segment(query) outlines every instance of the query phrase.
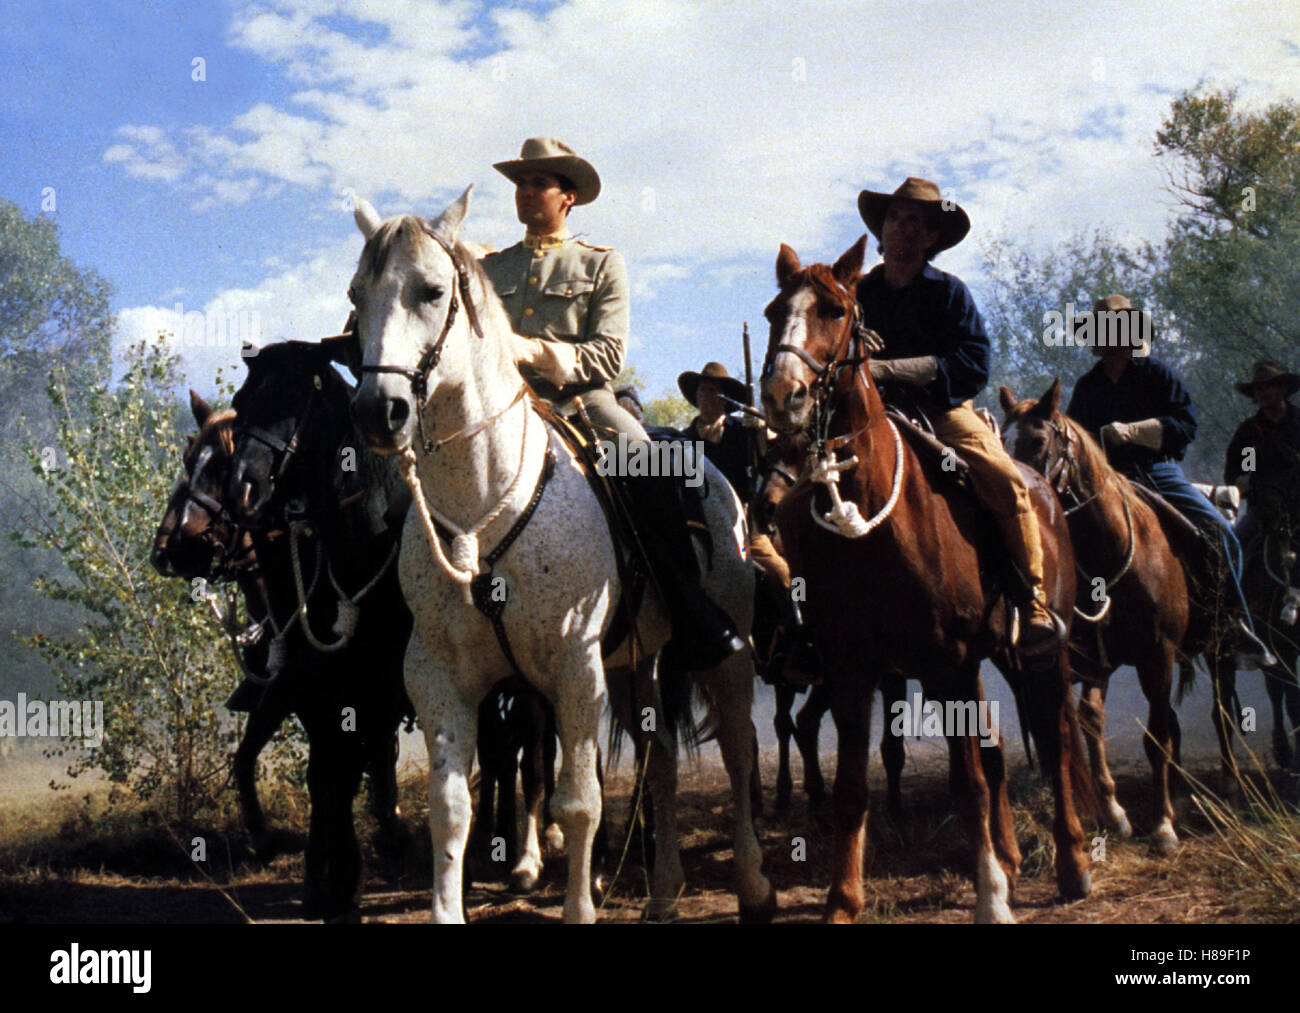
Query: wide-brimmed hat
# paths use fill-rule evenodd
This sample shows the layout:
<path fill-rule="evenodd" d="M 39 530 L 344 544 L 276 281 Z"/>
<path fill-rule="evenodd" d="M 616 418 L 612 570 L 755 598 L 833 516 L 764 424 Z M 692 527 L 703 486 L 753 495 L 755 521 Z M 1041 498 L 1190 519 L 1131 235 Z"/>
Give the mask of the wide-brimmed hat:
<path fill-rule="evenodd" d="M 915 177 L 909 177 L 891 194 L 864 190 L 858 196 L 858 208 L 862 219 L 873 236 L 880 241 L 884 222 L 890 203 L 896 198 L 905 198 L 939 206 L 941 213 L 937 217 L 939 236 L 934 248 L 936 252 L 954 247 L 964 239 L 971 227 L 970 219 L 964 210 L 954 202 L 948 201 L 948 207 L 944 208 L 939 186 L 931 181 Z"/>
<path fill-rule="evenodd" d="M 1246 397 L 1253 397 L 1256 385 L 1263 383 L 1280 383 L 1284 388 L 1286 397 L 1300 391 L 1300 376 L 1287 370 L 1283 365 L 1271 360 L 1259 360 L 1254 363 L 1251 380 L 1235 383 L 1236 389 Z"/>
<path fill-rule="evenodd" d="M 742 404 L 748 404 L 748 392 L 746 386 L 738 379 L 730 376 L 725 366 L 717 362 L 708 362 L 700 372 L 687 371 L 679 375 L 678 384 L 683 396 L 695 407 L 698 388 L 701 382 L 707 381 L 715 385 L 722 395 Z"/>
<path fill-rule="evenodd" d="M 596 199 L 602 189 L 598 174 L 592 165 L 580 157 L 566 144 L 554 138 L 546 137 L 525 139 L 518 159 L 494 163 L 494 167 L 513 182 L 517 182 L 517 176 L 525 172 L 536 171 L 565 176 L 573 185 L 577 194 L 575 205 L 589 204 Z"/>

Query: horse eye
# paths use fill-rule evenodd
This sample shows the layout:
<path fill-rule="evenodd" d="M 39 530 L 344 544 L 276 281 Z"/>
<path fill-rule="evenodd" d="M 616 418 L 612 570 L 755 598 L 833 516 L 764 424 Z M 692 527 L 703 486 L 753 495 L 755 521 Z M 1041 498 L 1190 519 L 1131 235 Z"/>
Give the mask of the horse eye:
<path fill-rule="evenodd" d="M 419 291 L 418 298 L 420 302 L 435 302 L 441 299 L 444 293 L 444 289 L 440 286 L 434 285 L 426 285 Z"/>
<path fill-rule="evenodd" d="M 845 311 L 843 307 L 838 304 L 830 307 L 826 310 L 825 316 L 832 320 L 839 320 L 843 318 L 845 314 Z"/>

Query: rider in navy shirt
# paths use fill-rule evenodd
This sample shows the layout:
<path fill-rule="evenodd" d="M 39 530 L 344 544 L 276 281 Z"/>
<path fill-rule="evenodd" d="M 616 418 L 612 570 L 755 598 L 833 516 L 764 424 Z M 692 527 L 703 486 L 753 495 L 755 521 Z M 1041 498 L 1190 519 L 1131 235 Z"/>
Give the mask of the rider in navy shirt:
<path fill-rule="evenodd" d="M 1195 435 L 1197 424 L 1190 396 L 1179 379 L 1166 364 L 1147 355 L 1134 357 L 1134 343 L 1110 344 L 1099 339 L 1093 350 L 1101 357 L 1099 362 L 1077 382 L 1066 413 L 1084 426 L 1102 444 L 1112 465 L 1128 477 L 1156 491 L 1217 542 L 1228 565 L 1230 581 L 1236 600 L 1239 668 L 1259 668 L 1276 663 L 1266 646 L 1257 639 L 1241 586 L 1242 557 L 1239 543 L 1225 517 L 1187 480 L 1178 464 Z M 1096 302 L 1095 314 L 1137 314 L 1125 296 L 1113 295 Z"/>

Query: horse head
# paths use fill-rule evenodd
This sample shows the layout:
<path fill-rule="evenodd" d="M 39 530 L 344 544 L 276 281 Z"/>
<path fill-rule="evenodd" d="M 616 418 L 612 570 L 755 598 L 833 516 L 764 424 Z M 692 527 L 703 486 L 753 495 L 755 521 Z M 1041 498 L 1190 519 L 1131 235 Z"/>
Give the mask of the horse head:
<path fill-rule="evenodd" d="M 331 367 L 334 362 L 357 365 L 356 338 L 347 335 L 318 342 L 289 341 L 268 346 L 249 359 L 249 375 L 234 397 L 233 452 L 223 499 L 239 522 L 250 526 L 283 525 L 287 514 L 308 512 L 309 505 L 336 501 L 341 488 L 358 470 L 362 451 L 354 446 L 349 459 L 347 444 L 354 443 L 348 408 L 352 387 Z"/>
<path fill-rule="evenodd" d="M 1089 496 L 1113 477 L 1113 470 L 1106 461 L 1105 452 L 1088 433 L 1060 410 L 1061 385 L 1056 378 L 1040 399 L 1019 401 L 1007 386 L 1000 387 L 999 394 L 1004 414 L 1002 441 L 1011 457 L 1028 465 L 1046 477 L 1060 495 L 1068 495 L 1077 502 Z"/>
<path fill-rule="evenodd" d="M 828 395 L 855 343 L 858 316 L 855 288 L 862 269 L 865 247 L 865 235 L 831 266 L 816 264 L 802 267 L 794 250 L 782 243 L 775 267 L 780 292 L 764 311 L 770 325 L 769 344 L 762 374 L 762 400 L 770 425 L 779 432 L 790 433 L 808 429 L 818 399 Z"/>
<path fill-rule="evenodd" d="M 396 454 L 406 450 L 423 431 L 423 412 L 443 387 L 465 387 L 473 364 L 464 337 L 468 331 L 483 337 L 478 315 L 488 298 L 487 286 L 470 250 L 456 240 L 468 207 L 472 185 L 435 220 L 409 215 L 382 221 L 370 203 L 360 200 L 354 217 L 366 241 L 348 294 L 355 307 L 362 359 L 360 384 L 352 405 L 353 416 L 371 448 L 378 454 Z"/>
<path fill-rule="evenodd" d="M 188 437 L 181 472 L 156 532 L 150 555 L 151 564 L 160 575 L 190 578 L 220 576 L 224 566 L 236 560 L 247 548 L 245 535 L 225 508 L 222 499 L 233 453 L 232 433 L 235 416 L 233 411 L 214 411 L 197 393 L 190 391 L 190 401 L 198 432 Z"/>

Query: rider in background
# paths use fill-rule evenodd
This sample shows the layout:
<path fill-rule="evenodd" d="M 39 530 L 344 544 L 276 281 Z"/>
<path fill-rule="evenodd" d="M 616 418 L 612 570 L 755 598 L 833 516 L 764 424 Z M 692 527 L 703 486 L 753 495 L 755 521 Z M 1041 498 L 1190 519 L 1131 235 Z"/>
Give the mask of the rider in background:
<path fill-rule="evenodd" d="M 700 372 L 688 371 L 679 375 L 678 384 L 683 396 L 699 412 L 681 432 L 687 440 L 702 442 L 706 456 L 722 473 L 736 492 L 742 503 L 747 506 L 754 495 L 756 478 L 752 469 L 750 449 L 751 438 L 740 415 L 730 413 L 728 399 L 733 403 L 746 404 L 748 399 L 747 389 L 741 381 L 729 375 L 724 365 L 709 361 Z"/>
<path fill-rule="evenodd" d="M 629 334 L 629 291 L 624 260 L 618 252 L 574 237 L 567 226 L 570 209 L 594 201 L 602 189 L 596 169 L 554 138 L 530 138 L 524 142 L 519 159 L 495 163 L 494 167 L 514 183 L 517 214 L 527 233 L 522 241 L 482 259 L 481 264 L 504 305 L 516 335 L 516 362 L 533 391 L 565 415 L 584 413 L 604 435 L 625 434 L 628 440 L 647 441 L 643 426 L 617 402 L 610 383 L 623 367 Z M 656 581 L 663 593 L 673 626 L 672 645 L 678 660 L 687 668 L 711 669 L 744 646 L 727 614 L 705 596 L 675 476 L 624 477 L 632 492 L 627 498 Z"/>
<path fill-rule="evenodd" d="M 879 243 L 883 261 L 860 279 L 857 292 L 862 325 L 876 334 L 884 347 L 870 359 L 870 371 L 888 402 L 897 385 L 925 412 L 939 440 L 952 447 L 969 466 L 973 490 L 998 520 L 1012 562 L 1033 595 L 1022 608 L 1021 649 L 1033 653 L 1047 651 L 1059 641 L 1059 625 L 1046 606 L 1042 583 L 1043 556 L 1039 529 L 1025 480 L 993 431 L 976 415 L 971 400 L 988 384 L 990 345 L 980 313 L 963 281 L 930 265 L 935 254 L 958 245 L 971 228 L 967 213 L 952 201 L 941 200 L 939 186 L 925 179 L 909 178 L 892 194 L 864 191 L 858 197 L 859 214 Z"/>
<path fill-rule="evenodd" d="M 1067 412 L 1104 446 L 1111 465 L 1131 479 L 1153 489 L 1194 522 L 1203 532 L 1217 536 L 1235 597 L 1237 643 L 1240 668 L 1255 668 L 1274 663 L 1271 654 L 1255 635 L 1241 587 L 1241 549 L 1226 519 L 1186 478 L 1178 464 L 1196 433 L 1197 423 L 1190 395 L 1172 369 L 1158 358 L 1147 354 L 1134 358 L 1135 342 L 1112 340 L 1099 332 L 1091 344 L 1100 361 L 1077 381 Z M 1139 322 L 1126 328 L 1127 335 L 1135 334 L 1134 327 L 1145 328 L 1144 320 L 1125 295 L 1111 295 L 1095 302 L 1094 320 L 1117 320 L 1122 313 Z"/>
<path fill-rule="evenodd" d="M 1273 360 L 1261 360 L 1254 364 L 1251 380 L 1236 383 L 1236 389 L 1258 405 L 1259 411 L 1240 425 L 1230 441 L 1225 458 L 1224 482 L 1239 487 L 1247 505 L 1233 531 L 1244 551 L 1249 552 L 1252 541 L 1266 531 L 1282 529 L 1294 539 L 1300 532 L 1300 516 L 1294 513 L 1300 500 L 1300 411 L 1287 399 L 1300 388 L 1300 377 Z M 1299 561 L 1292 573 L 1292 586 L 1300 579 Z"/>

